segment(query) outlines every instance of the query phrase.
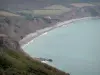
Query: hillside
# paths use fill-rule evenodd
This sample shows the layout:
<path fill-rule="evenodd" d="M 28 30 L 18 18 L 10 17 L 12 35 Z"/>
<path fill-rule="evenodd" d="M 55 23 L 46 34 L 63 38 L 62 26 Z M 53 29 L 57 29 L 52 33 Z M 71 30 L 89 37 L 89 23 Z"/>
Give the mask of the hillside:
<path fill-rule="evenodd" d="M 16 51 L 5 48 L 1 48 L 0 46 L 0 75 L 69 75 L 69 74 L 62 72 L 52 67 L 45 64 L 43 64 L 34 60 L 29 57 L 23 55 L 23 53 Z"/>
<path fill-rule="evenodd" d="M 16 16 L 14 17 L 19 16 L 21 15 L 17 15 L 9 12 L 4 11 L 0 11 L 0 16 Z"/>
<path fill-rule="evenodd" d="M 70 75 L 67 73 L 65 73 L 57 69 L 47 65 L 39 62 L 28 56 L 28 55 L 21 51 L 20 46 L 19 46 L 15 44 L 19 44 L 8 37 L 8 36 L 1 34 L 0 37 L 0 75 Z"/>
<path fill-rule="evenodd" d="M 16 11 L 16 15 L 20 15 L 20 16 L 0 16 L 0 33 L 5 34 L 17 41 L 19 41 L 24 38 L 24 37 L 30 33 L 36 32 L 36 31 L 44 28 L 53 26 L 54 25 L 58 22 L 61 22 L 67 20 L 78 18 L 87 17 L 91 17 L 100 16 L 100 6 L 96 5 L 83 4 L 79 4 L 78 2 L 77 6 L 74 2 L 74 4 L 70 4 L 74 6 L 75 7 L 71 7 L 69 8 L 64 6 L 58 5 L 53 5 L 49 7 L 44 8 L 47 10 L 36 10 L 34 11 L 39 13 L 36 14 L 38 15 L 34 15 L 34 13 L 30 12 L 34 10 L 24 10 L 20 11 L 20 13 L 17 12 L 19 11 Z M 57 13 L 56 11 L 55 13 L 56 8 L 58 9 L 58 7 L 60 7 L 59 10 L 57 10 Z M 52 12 L 50 12 L 49 13 L 45 11 L 49 11 L 48 10 Z M 44 12 L 46 13 L 42 13 L 42 11 Z M 49 17 L 52 19 L 47 18 Z M 45 8 L 50 8 L 48 9 Z M 24 17 L 19 17 L 22 16 Z M 53 12 L 51 11 L 55 11 Z M 61 14 L 58 14 L 59 13 Z"/>

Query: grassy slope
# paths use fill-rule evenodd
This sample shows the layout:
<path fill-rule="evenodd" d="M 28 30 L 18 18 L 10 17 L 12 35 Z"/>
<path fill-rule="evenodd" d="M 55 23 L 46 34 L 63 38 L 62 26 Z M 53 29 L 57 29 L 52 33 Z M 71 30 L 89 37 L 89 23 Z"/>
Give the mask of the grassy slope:
<path fill-rule="evenodd" d="M 1 9 L 0 14 L 0 16 L 16 16 L 16 17 L 21 15 L 14 14 L 6 11 L 2 11 Z"/>
<path fill-rule="evenodd" d="M 23 53 L 11 50 L 4 48 L 0 48 L 0 75 L 69 75 L 56 69 L 45 64 L 43 64 L 34 60 L 27 56 L 24 56 Z"/>
<path fill-rule="evenodd" d="M 43 16 L 48 15 L 60 15 L 66 12 L 68 12 L 72 9 L 62 6 L 64 5 L 52 5 L 41 9 L 35 10 L 25 10 L 18 11 L 16 12 L 26 14 L 37 15 L 45 15 Z"/>

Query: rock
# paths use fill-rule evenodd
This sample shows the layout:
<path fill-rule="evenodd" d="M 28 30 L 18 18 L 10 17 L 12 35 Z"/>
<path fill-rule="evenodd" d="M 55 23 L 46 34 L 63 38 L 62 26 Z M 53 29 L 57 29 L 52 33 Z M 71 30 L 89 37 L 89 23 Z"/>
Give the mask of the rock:
<path fill-rule="evenodd" d="M 49 62 L 53 62 L 53 60 L 52 59 L 48 59 Z"/>
<path fill-rule="evenodd" d="M 17 41 L 13 40 L 6 35 L 4 34 L 0 34 L 0 47 L 5 47 L 9 49 L 20 50 L 21 50 L 20 47 L 19 43 Z"/>

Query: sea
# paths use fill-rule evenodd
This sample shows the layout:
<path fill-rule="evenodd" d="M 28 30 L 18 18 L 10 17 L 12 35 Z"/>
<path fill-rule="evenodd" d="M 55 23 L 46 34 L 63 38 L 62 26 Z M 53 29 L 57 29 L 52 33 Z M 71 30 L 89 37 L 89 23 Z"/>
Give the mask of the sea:
<path fill-rule="evenodd" d="M 76 21 L 72 23 L 71 23 L 66 26 L 63 26 L 55 29 L 48 32 L 47 33 L 46 35 L 42 35 L 32 40 L 34 41 L 32 42 L 28 45 L 23 48 L 25 52 L 27 52 L 30 56 L 40 58 L 44 58 L 51 59 L 54 61 L 46 63 L 57 68 L 65 72 L 71 73 L 69 74 L 72 75 L 100 75 L 100 19 L 87 19 L 85 20 Z"/>

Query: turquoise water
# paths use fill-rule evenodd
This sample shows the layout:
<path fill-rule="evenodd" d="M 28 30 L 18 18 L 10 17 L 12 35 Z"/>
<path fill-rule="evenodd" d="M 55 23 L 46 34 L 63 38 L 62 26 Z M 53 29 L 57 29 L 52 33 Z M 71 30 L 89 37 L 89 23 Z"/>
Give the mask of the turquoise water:
<path fill-rule="evenodd" d="M 49 34 L 41 36 L 40 36 L 34 39 L 35 40 L 23 49 L 32 56 L 34 57 L 38 57 L 49 58 L 53 59 L 53 62 L 51 63 L 47 63 L 58 68 L 66 72 L 68 72 L 72 75 L 100 75 L 100 19 L 94 19 L 96 20 L 91 19 L 89 20 L 85 20 L 77 21 L 68 25 L 68 27 L 61 27 L 53 30 L 47 33 Z"/>

